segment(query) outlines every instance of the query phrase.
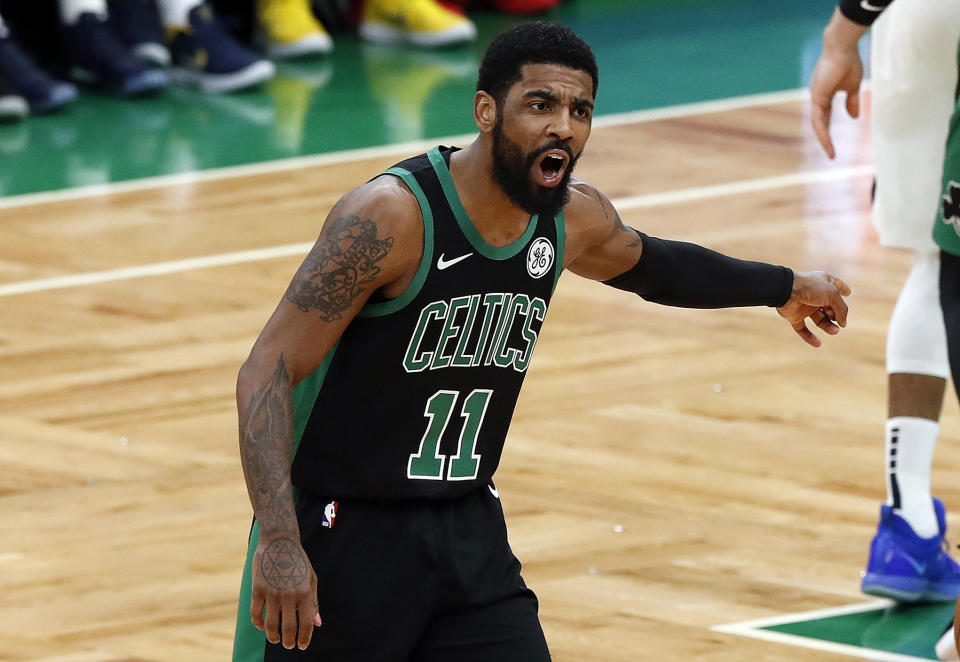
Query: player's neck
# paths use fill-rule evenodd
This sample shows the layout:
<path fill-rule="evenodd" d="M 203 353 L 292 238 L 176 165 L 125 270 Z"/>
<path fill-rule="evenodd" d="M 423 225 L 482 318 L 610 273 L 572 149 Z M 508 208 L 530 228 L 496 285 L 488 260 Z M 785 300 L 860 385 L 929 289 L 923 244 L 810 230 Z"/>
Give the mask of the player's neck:
<path fill-rule="evenodd" d="M 526 228 L 531 215 L 513 203 L 493 178 L 493 157 L 489 146 L 478 139 L 462 150 L 454 153 L 451 157 L 450 170 L 459 197 L 468 215 L 485 239 L 493 245 L 506 245 L 518 237 Z"/>

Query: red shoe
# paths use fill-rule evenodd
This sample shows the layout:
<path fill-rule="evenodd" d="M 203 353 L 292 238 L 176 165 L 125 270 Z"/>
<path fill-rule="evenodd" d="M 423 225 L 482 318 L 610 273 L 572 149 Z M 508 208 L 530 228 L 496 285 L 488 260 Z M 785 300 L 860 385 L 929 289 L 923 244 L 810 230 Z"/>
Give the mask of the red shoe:
<path fill-rule="evenodd" d="M 518 14 L 540 12 L 553 8 L 559 5 L 561 0 L 494 0 L 492 4 L 496 10 L 506 13 Z"/>

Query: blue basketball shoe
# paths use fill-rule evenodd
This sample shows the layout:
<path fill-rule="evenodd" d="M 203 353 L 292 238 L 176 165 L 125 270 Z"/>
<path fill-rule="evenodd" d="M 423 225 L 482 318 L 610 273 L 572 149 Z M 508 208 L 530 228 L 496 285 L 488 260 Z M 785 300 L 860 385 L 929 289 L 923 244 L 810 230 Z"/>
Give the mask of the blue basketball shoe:
<path fill-rule="evenodd" d="M 108 23 L 106 17 L 90 12 L 85 12 L 72 24 L 64 26 L 65 50 L 69 60 L 71 76 L 79 82 L 92 85 L 109 92 L 124 96 L 131 96 L 153 93 L 167 86 L 169 81 L 165 72 L 150 68 L 132 55 L 123 45 Z"/>
<path fill-rule="evenodd" d="M 941 501 L 934 497 L 933 502 L 939 528 L 939 534 L 930 538 L 920 538 L 902 517 L 894 513 L 893 508 L 887 505 L 881 505 L 881 515 L 876 534 L 872 542 L 867 568 L 862 579 L 861 589 L 864 593 L 886 597 L 903 602 L 936 601 L 955 601 L 960 595 L 960 566 L 949 556 L 945 533 L 947 527 L 945 509 Z"/>
<path fill-rule="evenodd" d="M 188 16 L 189 25 L 176 28 L 168 28 L 168 41 L 174 66 L 170 71 L 171 79 L 176 83 L 193 87 L 205 93 L 221 93 L 234 91 L 253 86 L 272 78 L 276 72 L 272 62 L 261 58 L 237 42 L 220 23 L 207 5 L 201 4 L 191 10 Z"/>

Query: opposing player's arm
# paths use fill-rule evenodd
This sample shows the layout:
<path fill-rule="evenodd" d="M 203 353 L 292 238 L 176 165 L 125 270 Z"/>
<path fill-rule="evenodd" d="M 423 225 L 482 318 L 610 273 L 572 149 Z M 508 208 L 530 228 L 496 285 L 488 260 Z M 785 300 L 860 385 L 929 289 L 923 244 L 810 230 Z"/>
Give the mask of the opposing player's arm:
<path fill-rule="evenodd" d="M 814 346 L 820 346 L 820 340 L 806 327 L 805 320 L 808 316 L 827 333 L 834 334 L 846 323 L 847 307 L 843 299 L 851 290 L 843 281 L 823 272 L 796 273 L 786 267 L 737 259 L 692 243 L 664 240 L 649 236 L 624 225 L 610 201 L 596 189 L 583 182 L 576 182 L 566 214 L 568 232 L 567 267 L 574 273 L 638 295 L 649 301 L 666 305 L 695 308 L 711 308 L 764 305 L 775 307 L 805 341 Z"/>
<path fill-rule="evenodd" d="M 315 576 L 301 547 L 290 476 L 294 444 L 292 388 L 316 369 L 373 292 L 379 291 L 388 298 L 400 293 L 415 272 L 423 250 L 423 226 L 415 198 L 398 180 L 390 176 L 377 179 L 344 196 L 331 210 L 318 239 L 293 278 L 285 294 L 260 335 L 237 377 L 237 399 L 241 458 L 248 491 L 260 529 L 260 543 L 255 557 L 251 619 L 256 626 L 266 630 L 269 641 L 276 643 L 281 637 L 279 626 L 283 612 L 282 642 L 286 647 L 307 647 L 317 615 Z M 270 573 L 261 572 L 260 563 L 276 552 L 300 560 L 283 566 L 274 564 Z"/>

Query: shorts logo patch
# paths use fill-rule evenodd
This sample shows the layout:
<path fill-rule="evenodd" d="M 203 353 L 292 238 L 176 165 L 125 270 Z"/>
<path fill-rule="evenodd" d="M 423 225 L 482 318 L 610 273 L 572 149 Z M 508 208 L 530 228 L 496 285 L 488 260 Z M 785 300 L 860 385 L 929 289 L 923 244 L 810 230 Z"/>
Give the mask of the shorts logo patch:
<path fill-rule="evenodd" d="M 329 528 L 333 528 L 334 526 L 338 508 L 338 501 L 332 501 L 326 505 L 324 509 L 324 518 L 322 524 L 323 527 Z"/>
<path fill-rule="evenodd" d="M 950 181 L 947 186 L 947 192 L 942 199 L 942 219 L 944 223 L 953 225 L 955 231 L 960 235 L 960 184 L 954 181 Z"/>
<path fill-rule="evenodd" d="M 537 279 L 543 276 L 549 272 L 553 265 L 555 257 L 555 251 L 551 242 L 544 237 L 540 237 L 533 242 L 528 250 L 527 261 L 527 269 L 530 276 Z"/>

